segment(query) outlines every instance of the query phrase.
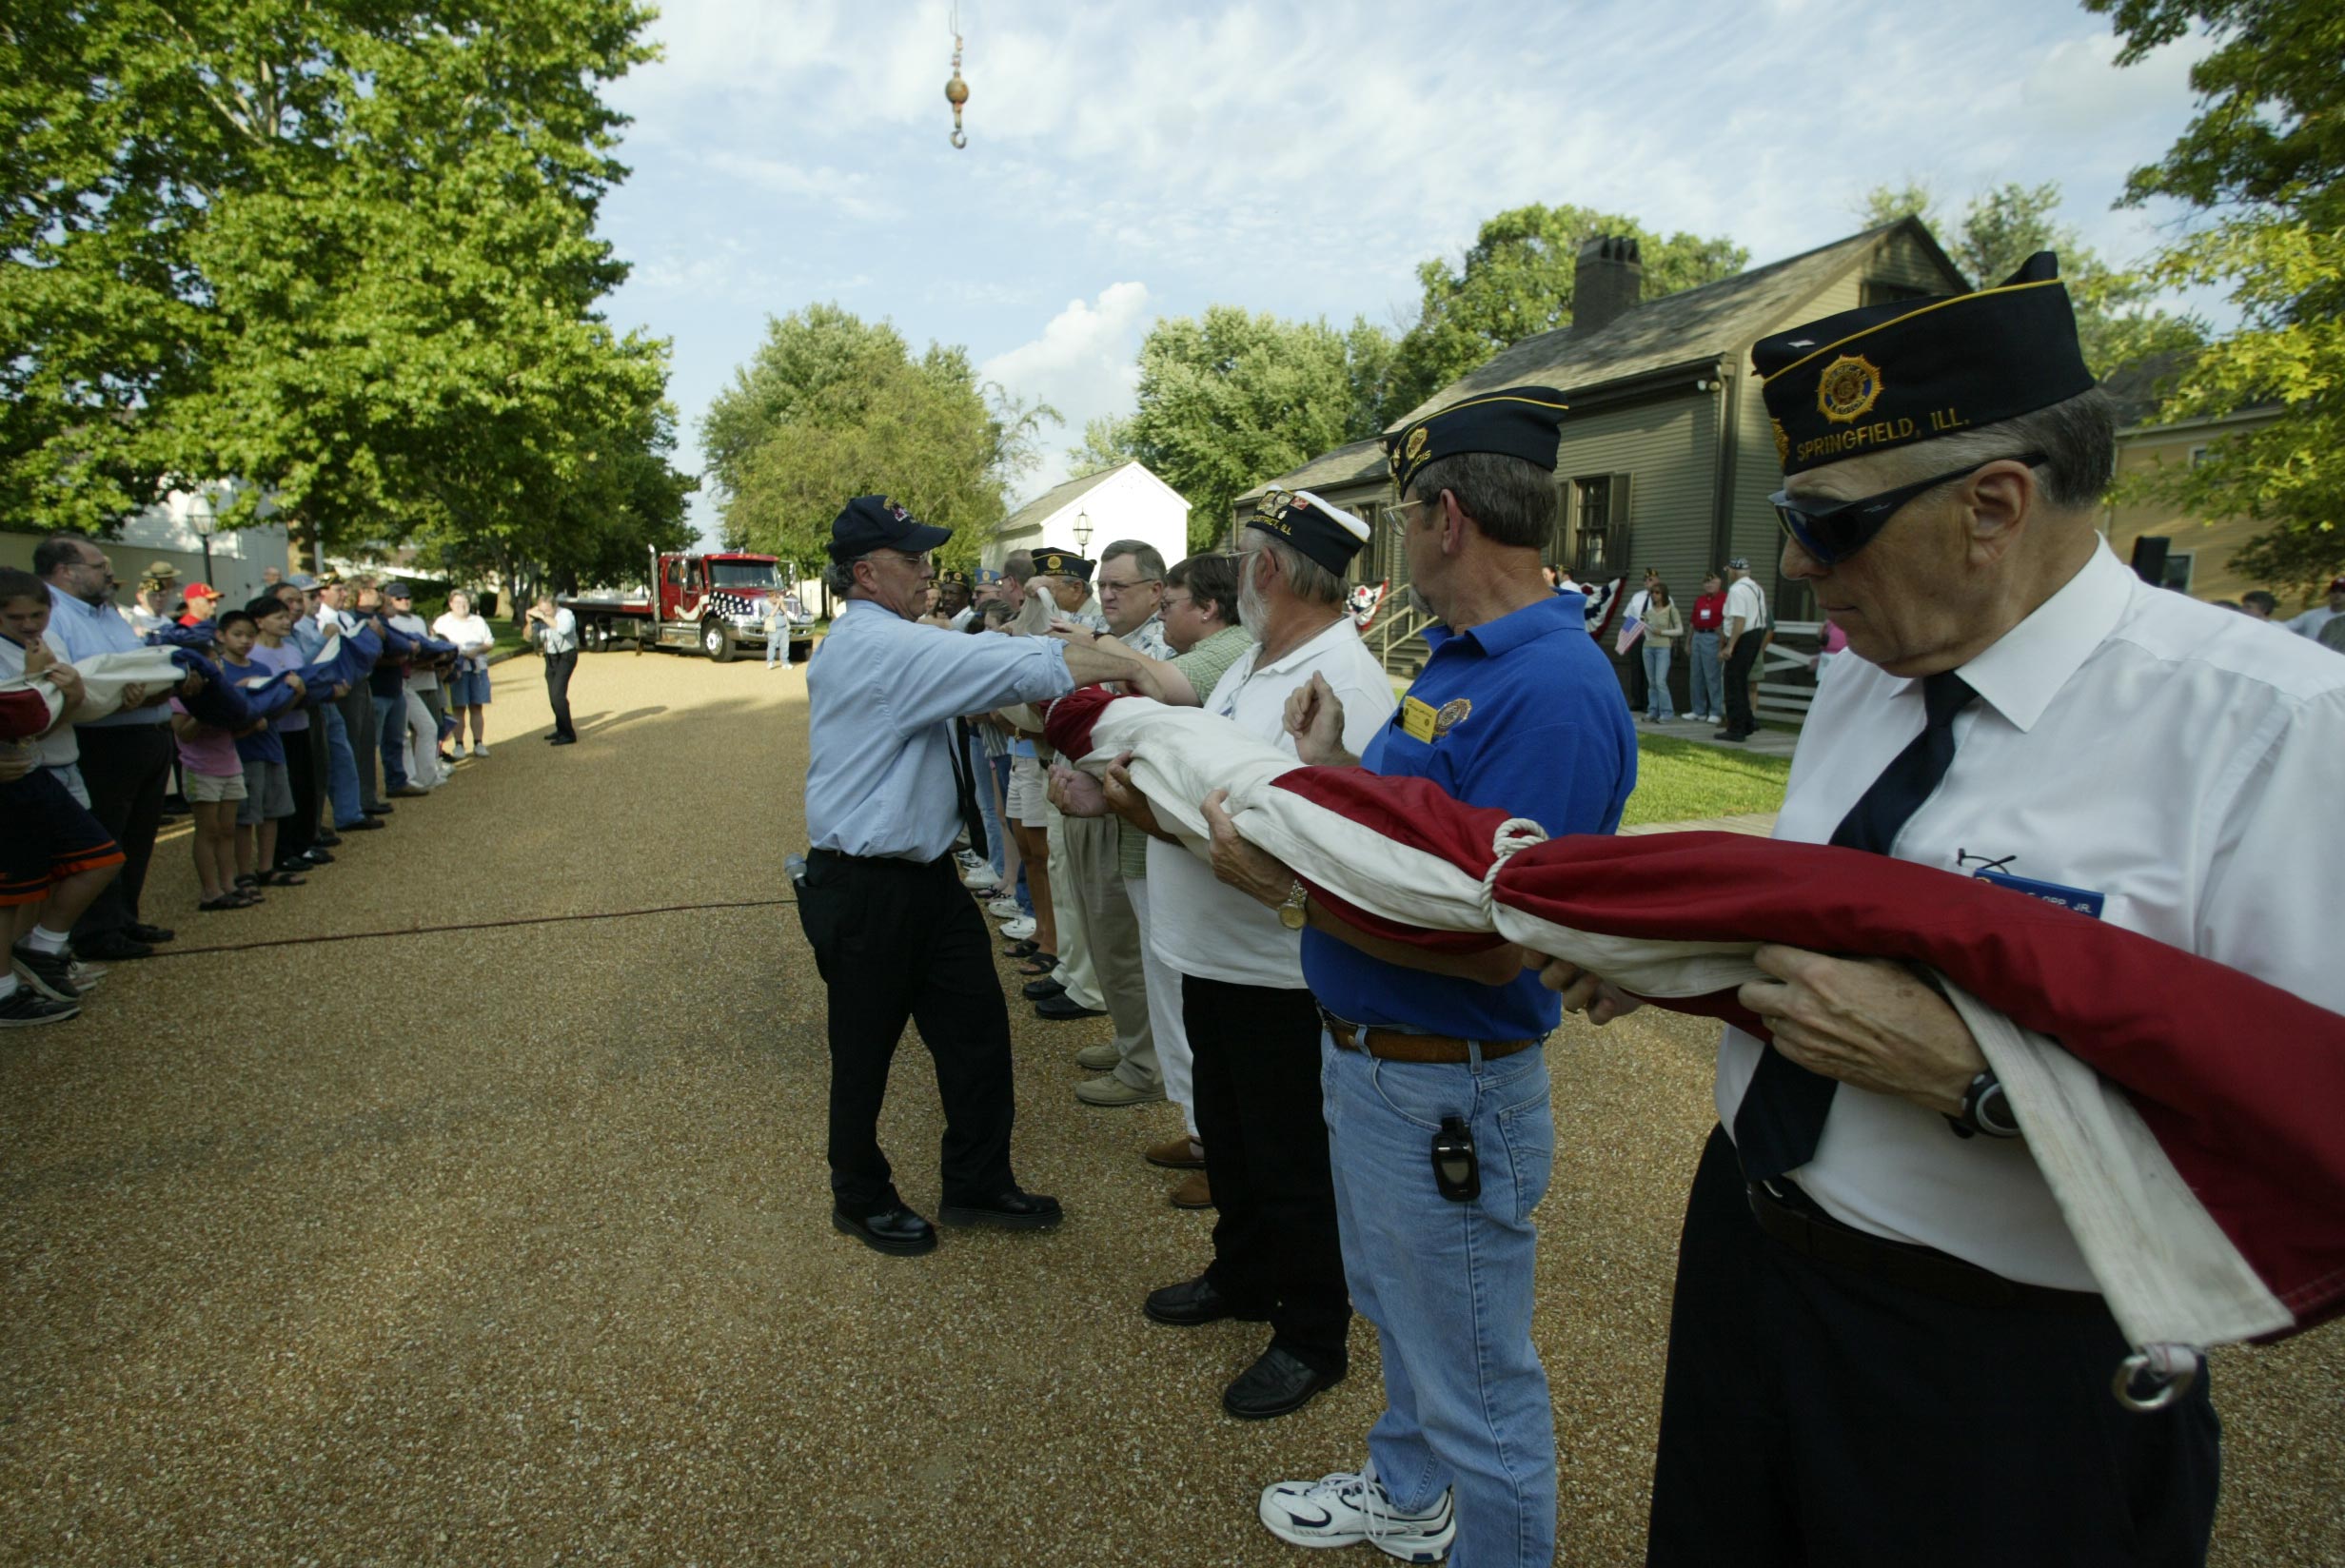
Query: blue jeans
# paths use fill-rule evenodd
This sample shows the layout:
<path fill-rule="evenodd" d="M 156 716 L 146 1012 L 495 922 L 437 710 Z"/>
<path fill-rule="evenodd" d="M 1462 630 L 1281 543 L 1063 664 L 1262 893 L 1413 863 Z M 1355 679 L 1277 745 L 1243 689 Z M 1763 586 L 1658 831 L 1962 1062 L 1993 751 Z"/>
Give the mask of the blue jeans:
<path fill-rule="evenodd" d="M 315 711 L 317 718 L 324 723 L 327 746 L 327 791 L 333 824 L 336 829 L 349 828 L 364 818 L 356 760 L 340 709 L 328 704 Z"/>
<path fill-rule="evenodd" d="M 1648 693 L 1647 715 L 1663 720 L 1674 719 L 1673 700 L 1667 679 L 1673 651 L 1667 644 L 1656 646 L 1648 634 L 1640 652 L 1646 677 Z"/>
<path fill-rule="evenodd" d="M 1530 1216 L 1547 1189 L 1556 1144 L 1547 1068 L 1539 1047 L 1479 1067 L 1389 1063 L 1338 1049 L 1322 1037 L 1322 1086 L 1346 1276 L 1353 1306 L 1378 1325 L 1388 1404 L 1368 1437 L 1374 1472 L 1401 1509 L 1422 1510 L 1454 1486 L 1457 1532 L 1449 1559 L 1454 1568 L 1550 1564 L 1554 1554 L 1558 1490 L 1555 1433 L 1547 1380 L 1533 1345 L 1535 1232 Z M 1467 1204 L 1442 1198 L 1429 1167 L 1429 1144 L 1446 1116 L 1466 1120 L 1479 1157 L 1481 1194 Z"/>
<path fill-rule="evenodd" d="M 1724 685 L 1720 657 L 1720 639 L 1718 632 L 1697 632 L 1690 635 L 1689 695 L 1689 715 L 1703 717 L 1723 716 Z"/>
<path fill-rule="evenodd" d="M 405 697 L 404 691 L 397 696 L 370 695 L 377 727 L 378 749 L 387 792 L 407 788 L 409 782 L 404 767 L 406 745 Z"/>
<path fill-rule="evenodd" d="M 992 862 L 997 881 L 1003 876 L 1005 865 L 1005 840 L 1009 834 L 1007 825 L 1000 817 L 998 808 L 988 802 L 987 825 L 992 835 Z M 1008 755 L 990 756 L 985 755 L 981 745 L 975 749 L 986 766 L 980 772 L 991 778 L 997 797 L 1002 804 L 1007 802 L 1012 760 Z"/>
<path fill-rule="evenodd" d="M 787 629 L 783 628 L 767 634 L 766 663 L 768 669 L 785 660 L 788 647 Z"/>
<path fill-rule="evenodd" d="M 1002 871 L 1002 846 L 1004 828 L 991 785 L 995 774 L 979 738 L 973 731 L 967 741 L 968 758 L 981 817 L 987 833 L 989 858 L 997 882 Z"/>

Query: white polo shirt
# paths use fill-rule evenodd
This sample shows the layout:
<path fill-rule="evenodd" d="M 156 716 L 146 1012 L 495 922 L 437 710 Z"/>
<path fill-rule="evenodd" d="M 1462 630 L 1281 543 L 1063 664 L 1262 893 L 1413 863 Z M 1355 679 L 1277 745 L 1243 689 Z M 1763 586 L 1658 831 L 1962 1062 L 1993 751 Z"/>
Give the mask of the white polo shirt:
<path fill-rule="evenodd" d="M 2345 818 L 2336 808 L 2337 759 L 2345 757 L 2345 660 L 2271 625 L 2141 583 L 2103 544 L 2070 583 L 1960 672 L 1980 696 L 1954 723 L 1955 757 L 1945 779 L 1899 833 L 1895 856 L 1972 875 L 1984 868 L 2100 896 L 2103 919 L 2238 970 L 2336 1011 L 2345 1011 L 2345 879 L 2330 873 L 2345 855 Z M 1940 1249 L 2022 1283 L 2077 1290 L 2097 1288 L 2022 1139 L 1958 1138 L 1936 1112 L 1841 1084 L 1814 1160 L 1791 1174 L 1833 1216 L 1870 1232 Z M 1921 681 L 1892 676 L 1853 656 L 1838 659 L 1801 736 L 1776 838 L 1820 844 L 1924 723 Z M 1731 1027 L 1721 1041 L 1715 1105 L 1729 1129 L 1761 1053 L 1759 1040 Z"/>
<path fill-rule="evenodd" d="M 1304 989 L 1299 932 L 1284 929 L 1275 911 L 1216 879 L 1209 862 L 1196 853 L 1152 837 L 1148 847 L 1151 945 L 1161 961 L 1180 973 L 1235 984 L 1291 990 Z M 1232 719 L 1247 735 L 1293 755 L 1293 742 L 1283 727 L 1287 696 L 1315 673 L 1324 676 L 1343 707 L 1343 745 L 1355 755 L 1363 752 L 1398 705 L 1388 674 L 1364 645 L 1349 615 L 1341 615 L 1329 627 L 1273 662 L 1257 666 L 1260 643 L 1239 656 L 1204 700 L 1204 710 Z"/>

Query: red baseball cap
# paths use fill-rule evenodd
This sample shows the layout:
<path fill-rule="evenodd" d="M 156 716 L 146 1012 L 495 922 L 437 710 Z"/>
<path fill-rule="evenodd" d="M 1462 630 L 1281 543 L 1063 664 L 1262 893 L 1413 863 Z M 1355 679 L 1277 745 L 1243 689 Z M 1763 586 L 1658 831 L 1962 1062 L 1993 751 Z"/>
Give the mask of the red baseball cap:
<path fill-rule="evenodd" d="M 186 589 L 183 597 L 187 599 L 206 598 L 217 599 L 223 597 L 219 592 L 207 583 L 197 582 Z"/>

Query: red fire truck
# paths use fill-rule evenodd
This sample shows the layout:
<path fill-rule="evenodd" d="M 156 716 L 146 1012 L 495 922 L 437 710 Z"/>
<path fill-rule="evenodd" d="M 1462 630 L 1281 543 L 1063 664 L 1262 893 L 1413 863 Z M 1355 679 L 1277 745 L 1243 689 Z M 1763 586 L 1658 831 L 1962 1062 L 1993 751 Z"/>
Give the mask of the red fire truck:
<path fill-rule="evenodd" d="M 740 649 L 765 649 L 769 602 L 782 602 L 790 660 L 800 661 L 809 657 L 814 637 L 813 617 L 798 606 L 795 593 L 779 577 L 776 556 L 736 552 L 653 555 L 652 560 L 652 596 L 562 599 L 576 618 L 581 650 L 604 651 L 622 639 L 642 648 L 696 649 L 718 662 L 731 661 Z"/>

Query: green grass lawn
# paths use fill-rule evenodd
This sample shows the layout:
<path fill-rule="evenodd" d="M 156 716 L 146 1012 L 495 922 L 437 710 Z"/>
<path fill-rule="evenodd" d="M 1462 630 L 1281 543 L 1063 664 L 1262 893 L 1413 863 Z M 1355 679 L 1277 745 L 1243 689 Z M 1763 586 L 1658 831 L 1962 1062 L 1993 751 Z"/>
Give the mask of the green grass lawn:
<path fill-rule="evenodd" d="M 1624 813 L 1624 827 L 1777 811 L 1782 805 L 1790 766 L 1789 759 L 1757 755 L 1665 736 L 1640 735 L 1639 780 Z"/>

